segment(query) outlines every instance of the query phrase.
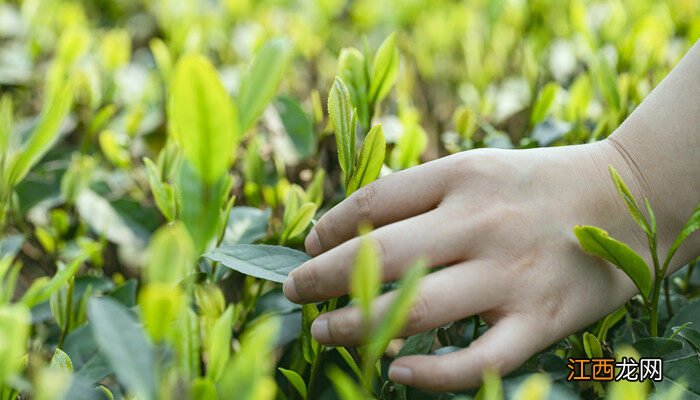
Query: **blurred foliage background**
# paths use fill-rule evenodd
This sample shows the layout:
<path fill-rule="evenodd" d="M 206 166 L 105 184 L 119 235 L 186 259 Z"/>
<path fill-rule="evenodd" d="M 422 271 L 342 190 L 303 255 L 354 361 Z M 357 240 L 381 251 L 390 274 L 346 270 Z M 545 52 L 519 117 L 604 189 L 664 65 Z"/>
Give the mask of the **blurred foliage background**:
<path fill-rule="evenodd" d="M 278 285 L 217 266 L 218 261 L 196 258 L 212 244 L 265 243 L 299 248 L 312 218 L 344 198 L 333 133 L 326 115 L 326 98 L 336 75 L 342 72 L 342 50 L 353 46 L 368 59 L 392 32 L 401 58 L 394 89 L 360 124 L 382 123 L 388 147 L 382 175 L 448 154 L 479 147 L 520 148 L 586 143 L 606 137 L 625 119 L 700 37 L 700 3 L 694 0 L 565 0 L 388 0 L 198 0 L 0 0 L 0 88 L 4 117 L 3 170 L 0 270 L 0 399 L 14 399 L 21 393 L 32 398 L 135 398 L 215 398 L 236 393 L 235 398 L 299 398 L 294 380 L 272 366 L 298 371 L 309 398 L 336 398 L 335 390 L 322 371 L 308 383 L 318 360 L 301 357 L 303 344 L 310 345 L 306 317 L 314 312 L 286 302 Z M 167 108 L 178 58 L 193 53 L 204 55 L 215 68 L 223 89 L 232 99 L 251 98 L 269 90 L 261 109 L 239 133 L 231 153 L 230 177 L 218 189 L 226 204 L 216 204 L 210 231 L 198 234 L 176 222 L 173 230 L 158 229 L 179 220 L 175 178 L 180 151 L 168 138 L 174 122 Z M 526 372 L 550 371 L 550 378 L 529 380 L 521 397 L 546 389 L 550 396 L 598 398 L 606 393 L 602 387 L 565 385 L 564 356 L 585 346 L 575 338 L 536 358 L 505 391 L 514 394 Z M 674 322 L 700 321 L 700 307 L 696 300 L 700 279 L 691 267 L 672 279 L 675 309 L 695 304 Z M 435 333 L 441 345 L 466 345 L 483 326 L 474 318 Z M 198 353 L 166 350 L 149 359 L 131 359 L 141 351 L 150 354 L 150 342 L 182 343 L 187 329 Z M 187 261 L 201 270 L 186 276 L 195 284 L 175 291 L 165 269 Z M 634 306 L 617 320 L 619 342 L 632 344 L 638 337 Z M 679 372 L 690 388 L 677 396 L 700 397 L 700 363 Z M 329 352 L 323 362 L 351 372 L 354 352 Z M 133 350 L 121 362 L 135 372 L 120 372 L 107 348 L 123 343 Z M 382 376 L 375 395 L 385 398 L 405 398 L 407 389 L 392 387 Z M 187 314 L 176 329 L 159 327 L 152 317 Z M 149 336 L 115 335 L 133 329 L 136 304 Z M 280 86 L 265 87 L 264 79 L 242 90 L 252 76 L 251 65 Z M 156 367 L 170 357 L 187 366 L 167 373 Z M 451 394 L 430 395 L 408 391 L 408 398 L 454 398 Z M 110 324 L 105 312 L 124 325 L 86 328 L 88 323 Z M 30 152 L 39 131 L 52 138 Z M 352 398 L 352 382 L 339 391 L 341 398 Z M 212 346 L 221 350 L 223 360 L 211 361 Z M 183 311 L 186 297 L 193 300 L 195 311 Z M 672 313 L 661 317 L 671 329 Z M 266 59 L 252 61 L 267 47 Z"/>

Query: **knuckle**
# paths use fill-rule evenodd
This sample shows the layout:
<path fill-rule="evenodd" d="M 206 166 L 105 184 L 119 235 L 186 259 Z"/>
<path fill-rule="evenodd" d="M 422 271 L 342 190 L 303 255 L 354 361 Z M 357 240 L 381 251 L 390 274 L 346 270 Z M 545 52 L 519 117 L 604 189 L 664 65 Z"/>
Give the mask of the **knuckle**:
<path fill-rule="evenodd" d="M 365 186 L 358 190 L 352 195 L 354 208 L 359 221 L 368 220 L 372 220 L 372 212 L 374 201 L 376 194 L 376 185 L 373 183 Z"/>

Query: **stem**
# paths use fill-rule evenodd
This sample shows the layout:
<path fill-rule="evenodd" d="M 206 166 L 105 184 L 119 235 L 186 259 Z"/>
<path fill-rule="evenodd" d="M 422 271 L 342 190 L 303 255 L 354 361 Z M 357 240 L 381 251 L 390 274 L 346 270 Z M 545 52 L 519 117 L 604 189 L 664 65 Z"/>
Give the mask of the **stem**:
<path fill-rule="evenodd" d="M 669 279 L 665 278 L 663 282 L 664 282 L 664 293 L 666 304 L 667 310 L 669 317 L 673 315 L 672 304 L 671 304 L 669 283 Z"/>

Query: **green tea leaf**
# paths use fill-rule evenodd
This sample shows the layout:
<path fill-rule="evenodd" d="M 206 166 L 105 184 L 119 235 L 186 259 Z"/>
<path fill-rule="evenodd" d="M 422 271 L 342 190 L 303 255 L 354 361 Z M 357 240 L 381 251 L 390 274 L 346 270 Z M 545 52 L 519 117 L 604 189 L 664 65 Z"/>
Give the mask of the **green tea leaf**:
<path fill-rule="evenodd" d="M 154 373 L 155 369 L 152 346 L 148 341 L 142 328 L 133 318 L 124 306 L 109 298 L 93 298 L 88 303 L 88 315 L 93 334 L 99 350 L 103 354 L 114 371 L 119 382 L 125 386 L 129 392 L 141 396 L 146 399 L 156 399 L 156 390 Z"/>
<path fill-rule="evenodd" d="M 73 370 L 73 366 L 69 356 L 65 352 L 59 348 L 56 348 L 55 352 L 51 359 L 50 364 L 52 366 L 66 371 L 72 374 Z"/>
<path fill-rule="evenodd" d="M 690 327 L 685 327 L 678 332 L 678 335 L 688 342 L 695 352 L 700 353 L 700 332 Z"/>
<path fill-rule="evenodd" d="M 303 203 L 291 219 L 289 223 L 285 228 L 282 234 L 282 243 L 286 243 L 290 239 L 294 238 L 303 232 L 308 227 L 316 212 L 317 208 L 316 204 L 312 203 Z"/>
<path fill-rule="evenodd" d="M 665 259 L 664 264 L 664 269 L 666 268 L 675 254 L 677 250 L 682 244 L 689 236 L 700 228 L 700 204 L 698 204 L 690 218 L 686 223 L 681 231 L 676 237 Z"/>
<path fill-rule="evenodd" d="M 173 332 L 176 327 L 175 322 L 185 309 L 187 300 L 181 288 L 168 283 L 156 282 L 147 285 L 140 291 L 138 301 L 141 312 L 141 318 L 148 334 L 154 342 L 168 341 L 172 344 Z"/>
<path fill-rule="evenodd" d="M 336 77 L 329 95 L 328 104 L 328 110 L 330 121 L 335 131 L 335 135 L 340 167 L 347 177 L 352 176 L 355 156 L 355 123 L 356 117 L 353 111 L 348 89 L 340 77 Z"/>
<path fill-rule="evenodd" d="M 313 337 L 310 332 L 310 329 L 313 322 L 318 316 L 319 312 L 315 304 L 310 303 L 302 305 L 302 321 L 301 334 L 302 350 L 303 356 L 307 363 L 312 364 L 318 353 L 320 346 L 318 342 Z"/>
<path fill-rule="evenodd" d="M 307 188 L 306 192 L 306 196 L 305 200 L 308 202 L 312 202 L 318 206 L 316 207 L 321 207 L 324 197 L 324 184 L 326 176 L 326 172 L 323 168 L 319 168 L 316 172 L 311 182 Z"/>
<path fill-rule="evenodd" d="M 367 63 L 363 54 L 355 48 L 343 48 L 339 54 L 338 63 L 338 74 L 347 85 L 352 105 L 357 109 L 358 115 L 358 119 L 362 127 L 368 127 L 370 123 L 370 112 L 368 100 L 369 80 Z"/>
<path fill-rule="evenodd" d="M 149 41 L 149 46 L 157 67 L 165 84 L 166 87 L 169 86 L 169 82 L 171 77 L 173 65 L 172 55 L 166 44 L 159 38 L 154 38 Z"/>
<path fill-rule="evenodd" d="M 526 378 L 524 382 L 520 384 L 515 397 L 515 400 L 537 400 L 550 398 L 550 393 L 552 384 L 548 375 L 543 373 L 536 373 L 538 374 L 533 374 Z"/>
<path fill-rule="evenodd" d="M 386 145 L 382 125 L 378 124 L 373 127 L 367 135 L 363 144 L 351 178 L 346 189 L 346 197 L 358 189 L 372 182 L 379 176 L 385 157 Z"/>
<path fill-rule="evenodd" d="M 274 103 L 284 126 L 285 130 L 292 141 L 297 154 L 303 159 L 310 157 L 316 151 L 316 138 L 313 126 L 307 115 L 296 100 L 287 96 L 278 96 Z"/>
<path fill-rule="evenodd" d="M 159 210 L 168 221 L 174 221 L 176 214 L 176 206 L 174 194 L 174 191 L 170 185 L 161 181 L 159 175 L 158 167 L 148 158 L 143 159 L 145 166 L 150 188 L 157 206 Z"/>
<path fill-rule="evenodd" d="M 328 377 L 333 384 L 338 395 L 341 400 L 355 400 L 367 398 L 363 390 L 339 368 L 334 366 L 329 368 Z"/>
<path fill-rule="evenodd" d="M 335 348 L 346 363 L 359 379 L 362 379 L 362 373 L 360 369 L 355 360 L 345 347 L 336 347 Z"/>
<path fill-rule="evenodd" d="M 389 37 L 386 38 L 377 51 L 373 60 L 371 78 L 369 93 L 370 104 L 375 106 L 382 101 L 396 81 L 399 67 L 399 52 L 396 43 L 396 34 L 392 33 Z"/>
<path fill-rule="evenodd" d="M 586 354 L 589 358 L 603 358 L 603 352 L 602 347 L 596 336 L 588 332 L 584 332 L 583 337 L 583 343 Z"/>
<path fill-rule="evenodd" d="M 635 221 L 647 234 L 651 235 L 651 231 L 648 223 L 646 219 L 643 215 L 634 198 L 617 171 L 610 165 L 608 165 L 610 175 L 619 193 L 623 199 L 631 215 Z"/>
<path fill-rule="evenodd" d="M 279 367 L 278 369 L 288 380 L 303 399 L 307 399 L 307 394 L 306 385 L 303 379 L 297 372 L 287 369 Z"/>
<path fill-rule="evenodd" d="M 170 132 L 182 148 L 185 156 L 205 183 L 212 184 L 225 174 L 233 159 L 240 133 L 238 128 L 236 111 L 218 76 L 216 69 L 205 57 L 197 55 L 185 55 L 177 63 L 171 84 L 171 89 L 168 107 L 168 119 L 171 128 Z"/>
<path fill-rule="evenodd" d="M 206 400 L 217 399 L 218 396 L 215 384 L 210 378 L 204 377 L 197 377 L 193 382 L 190 390 L 191 400 Z"/>
<path fill-rule="evenodd" d="M 0 100 L 0 157 L 3 163 L 9 149 L 10 141 L 13 129 L 13 105 L 12 98 L 6 94 Z"/>
<path fill-rule="evenodd" d="M 44 105 L 44 109 L 37 126 L 32 133 L 26 144 L 22 149 L 18 151 L 9 159 L 6 182 L 11 187 L 22 181 L 30 170 L 49 150 L 56 142 L 59 136 L 61 124 L 68 114 L 72 105 L 73 97 L 73 88 L 71 84 L 66 84 L 57 91 L 55 96 L 46 100 Z"/>
<path fill-rule="evenodd" d="M 650 270 L 645 261 L 633 250 L 628 246 L 610 237 L 607 232 L 599 228 L 591 226 L 577 226 L 574 230 L 575 235 L 584 251 L 602 258 L 612 263 L 625 272 L 633 281 L 645 299 L 648 299 L 652 285 L 652 279 Z"/>
<path fill-rule="evenodd" d="M 266 245 L 247 245 L 239 244 L 241 245 L 221 246 L 210 251 L 203 255 L 212 261 L 216 261 L 227 267 L 245 274 L 275 282 L 282 283 L 289 273 L 304 262 L 311 258 L 305 253 L 282 246 Z"/>
<path fill-rule="evenodd" d="M 234 310 L 231 304 L 226 310 L 216 321 L 211 331 L 208 339 L 207 348 L 209 359 L 207 371 L 207 376 L 216 382 L 220 379 L 224 372 L 224 368 L 230 356 L 231 350 L 231 343 L 233 324 Z"/>
<path fill-rule="evenodd" d="M 292 55 L 292 48 L 290 43 L 283 39 L 273 39 L 268 42 L 259 50 L 248 71 L 242 78 L 237 100 L 240 118 L 240 132 L 245 133 L 250 129 L 263 112 L 268 103 L 272 100 Z"/>
<path fill-rule="evenodd" d="M 634 349 L 638 351 L 641 357 L 663 357 L 683 347 L 683 343 L 682 340 L 659 337 L 647 337 L 639 340 L 633 344 Z"/>
<path fill-rule="evenodd" d="M 496 371 L 490 369 L 483 372 L 483 382 L 481 387 L 476 395 L 475 400 L 502 400 L 505 398 L 504 396 L 502 384 L 500 377 Z"/>
<path fill-rule="evenodd" d="M 405 169 L 419 164 L 421 155 L 427 146 L 428 142 L 428 138 L 426 133 L 422 127 L 416 122 L 410 121 L 403 121 L 403 132 L 391 154 L 391 167 L 397 170 Z"/>
<path fill-rule="evenodd" d="M 20 301 L 28 307 L 32 307 L 47 300 L 57 291 L 73 277 L 74 277 L 80 267 L 86 259 L 86 256 L 80 255 L 72 261 L 66 266 L 60 266 L 56 274 L 49 280 L 35 280 L 33 285 L 26 291 Z"/>
<path fill-rule="evenodd" d="M 369 236 L 363 234 L 359 249 L 356 256 L 354 267 L 352 273 L 350 286 L 352 298 L 356 300 L 363 316 L 365 333 L 371 322 L 371 314 L 373 302 L 379 293 L 381 281 L 381 266 L 380 255 L 375 244 Z"/>
<path fill-rule="evenodd" d="M 409 337 L 406 341 L 401 349 L 398 353 L 396 358 L 404 356 L 429 353 L 435 341 L 437 334 L 437 329 L 432 329 Z"/>
<path fill-rule="evenodd" d="M 146 282 L 151 283 L 159 282 L 174 285 L 186 276 L 191 270 L 196 257 L 194 245 L 190 236 L 187 230 L 181 222 L 176 222 L 170 225 L 166 225 L 158 229 L 153 235 L 147 251 L 146 271 L 145 278 Z"/>
<path fill-rule="evenodd" d="M 22 358 L 28 351 L 27 347 L 30 330 L 31 317 L 29 309 L 21 304 L 6 304 L 0 306 L 0 342 L 4 344 L 0 348 L 0 381 L 5 382 L 7 378 L 18 372 L 22 366 Z"/>
<path fill-rule="evenodd" d="M 559 91 L 559 85 L 555 82 L 548 82 L 539 93 L 532 110 L 531 117 L 531 123 L 533 126 L 543 121 L 554 102 Z"/>

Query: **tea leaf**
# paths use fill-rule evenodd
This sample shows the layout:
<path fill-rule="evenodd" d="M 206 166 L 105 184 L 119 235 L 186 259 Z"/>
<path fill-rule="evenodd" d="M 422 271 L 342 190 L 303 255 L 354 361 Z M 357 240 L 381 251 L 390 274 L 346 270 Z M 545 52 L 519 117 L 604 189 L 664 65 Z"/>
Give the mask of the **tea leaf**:
<path fill-rule="evenodd" d="M 56 93 L 53 97 L 46 100 L 44 106 L 44 110 L 37 126 L 23 148 L 15 153 L 9 160 L 6 181 L 10 187 L 11 187 L 22 181 L 29 171 L 49 150 L 56 142 L 59 136 L 61 124 L 68 114 L 72 105 L 73 97 L 73 88 L 71 84 L 64 84 Z"/>
<path fill-rule="evenodd" d="M 302 159 L 306 159 L 312 155 L 316 148 L 316 139 L 313 127 L 307 115 L 296 100 L 286 96 L 278 96 L 274 103 L 284 126 L 286 132 L 291 139 L 298 154 Z"/>
<path fill-rule="evenodd" d="M 274 95 L 292 55 L 292 48 L 290 43 L 283 39 L 273 39 L 266 43 L 258 52 L 246 74 L 242 78 L 242 83 L 237 98 L 237 102 L 240 118 L 239 132 L 246 133 L 260 116 Z"/>
<path fill-rule="evenodd" d="M 204 256 L 213 261 L 217 261 L 227 267 L 245 274 L 275 282 L 282 283 L 289 273 L 295 268 L 311 258 L 307 254 L 302 252 L 281 246 L 267 245 L 247 245 L 239 244 L 241 245 L 221 246 L 204 254 Z"/>
<path fill-rule="evenodd" d="M 302 349 L 303 357 L 310 365 L 316 357 L 318 353 L 320 345 L 313 337 L 310 332 L 310 330 L 312 323 L 318 316 L 319 312 L 315 304 L 311 303 L 302 305 L 302 320 L 301 335 Z"/>
<path fill-rule="evenodd" d="M 381 266 L 380 255 L 376 246 L 370 237 L 365 234 L 362 236 L 360 246 L 356 256 L 354 267 L 352 273 L 350 286 L 352 298 L 356 300 L 363 316 L 364 324 L 366 330 L 371 322 L 371 316 L 372 304 L 379 292 L 381 280 Z"/>
<path fill-rule="evenodd" d="M 335 347 L 335 348 L 346 363 L 351 369 L 359 379 L 362 379 L 362 373 L 359 367 L 354 359 L 347 349 L 343 347 Z"/>
<path fill-rule="evenodd" d="M 548 399 L 551 389 L 552 384 L 548 375 L 541 373 L 537 373 L 529 376 L 519 387 L 514 400 L 531 400 Z"/>
<path fill-rule="evenodd" d="M 161 182 L 157 166 L 148 157 L 143 159 L 145 166 L 150 188 L 157 206 L 159 210 L 168 221 L 172 221 L 175 219 L 176 211 L 174 192 L 171 186 L 167 183 Z"/>
<path fill-rule="evenodd" d="M 534 104 L 531 115 L 531 123 L 533 126 L 543 121 L 554 102 L 559 91 L 559 85 L 555 82 L 548 82 L 539 93 L 537 99 Z"/>
<path fill-rule="evenodd" d="M 72 374 L 73 370 L 73 366 L 69 356 L 65 352 L 57 347 L 51 359 L 50 364 L 52 366 L 66 371 Z"/>
<path fill-rule="evenodd" d="M 335 135 L 340 167 L 347 177 L 352 176 L 355 156 L 355 115 L 353 111 L 349 93 L 346 86 L 340 77 L 336 77 L 329 95 L 328 104 L 328 110 L 330 121 L 335 131 Z"/>
<path fill-rule="evenodd" d="M 232 162 L 239 136 L 236 111 L 219 79 L 216 69 L 205 57 L 197 55 L 185 55 L 177 63 L 171 84 L 168 108 L 168 119 L 171 124 L 171 134 L 182 147 L 185 156 L 205 183 L 212 184 L 224 174 Z"/>
<path fill-rule="evenodd" d="M 370 113 L 368 99 L 369 82 L 368 67 L 365 57 L 361 52 L 354 48 L 343 48 L 339 54 L 338 65 L 338 74 L 347 85 L 352 105 L 357 109 L 360 125 L 365 128 L 369 126 Z"/>
<path fill-rule="evenodd" d="M 648 223 L 638 206 L 633 196 L 616 170 L 610 165 L 608 165 L 610 175 L 619 193 L 623 199 L 628 209 L 630 214 L 637 223 L 647 234 L 651 235 L 651 231 Z"/>
<path fill-rule="evenodd" d="M 191 398 L 194 400 L 204 400 L 217 399 L 218 397 L 215 384 L 210 378 L 204 377 L 196 377 L 193 382 L 190 391 Z"/>
<path fill-rule="evenodd" d="M 354 400 L 367 398 L 361 388 L 341 370 L 334 366 L 329 368 L 328 377 L 333 384 L 337 393 L 341 400 Z"/>
<path fill-rule="evenodd" d="M 88 315 L 93 334 L 99 350 L 103 354 L 114 371 L 120 383 L 124 385 L 129 392 L 143 397 L 147 399 L 156 399 L 156 392 L 154 370 L 153 348 L 147 339 L 141 326 L 139 326 L 124 306 L 109 298 L 93 298 L 88 303 Z"/>
<path fill-rule="evenodd" d="M 209 334 L 208 342 L 206 347 L 209 357 L 209 361 L 206 375 L 216 382 L 223 376 L 225 366 L 230 356 L 231 350 L 231 339 L 232 335 L 234 311 L 233 306 L 230 305 L 222 315 L 218 318 Z"/>
<path fill-rule="evenodd" d="M 0 100 L 0 157 L 3 163 L 9 149 L 10 141 L 13 129 L 13 105 L 12 98 L 6 94 Z M 1 163 L 0 167 L 2 167 Z"/>
<path fill-rule="evenodd" d="M 386 96 L 396 80 L 398 74 L 399 64 L 399 52 L 396 43 L 396 34 L 392 33 L 380 46 L 375 55 L 372 66 L 371 81 L 369 91 L 370 104 L 376 106 Z"/>
<path fill-rule="evenodd" d="M 49 280 L 45 280 L 37 279 L 24 294 L 20 301 L 28 307 L 32 307 L 49 299 L 53 293 L 57 291 L 73 277 L 87 257 L 82 255 L 73 260 L 66 266 L 60 266 L 56 274 Z"/>
<path fill-rule="evenodd" d="M 602 347 L 596 336 L 588 332 L 584 332 L 583 337 L 583 343 L 586 354 L 589 358 L 602 358 L 603 354 Z"/>
<path fill-rule="evenodd" d="M 505 398 L 504 396 L 502 384 L 500 377 L 496 371 L 489 369 L 484 371 L 483 376 L 483 383 L 481 387 L 477 393 L 475 400 L 502 400 Z"/>
<path fill-rule="evenodd" d="M 6 304 L 0 306 L 0 340 L 3 344 L 0 348 L 0 381 L 5 382 L 8 377 L 18 372 L 22 366 L 22 357 L 27 353 L 27 346 L 30 330 L 31 316 L 28 308 L 21 304 Z"/>
<path fill-rule="evenodd" d="M 648 300 L 652 285 L 652 279 L 650 270 L 645 261 L 633 250 L 628 246 L 610 237 L 607 232 L 599 228 L 591 226 L 577 226 L 574 230 L 575 235 L 584 251 L 602 258 L 612 263 L 625 272 L 633 281 L 644 298 Z"/>
<path fill-rule="evenodd" d="M 282 234 L 282 243 L 284 243 L 290 239 L 295 237 L 303 232 L 309 225 L 316 212 L 317 206 L 313 203 L 304 203 L 297 211 L 291 219 L 289 223 L 285 228 Z"/>
<path fill-rule="evenodd" d="M 397 358 L 403 356 L 429 353 L 435 341 L 437 334 L 437 329 L 432 329 L 425 332 L 415 335 L 409 337 L 397 355 Z"/>
<path fill-rule="evenodd" d="M 172 333 L 176 327 L 175 322 L 177 318 L 181 315 L 186 306 L 187 299 L 180 287 L 160 282 L 156 282 L 147 285 L 140 291 L 138 301 L 141 312 L 141 318 L 144 324 L 145 329 L 150 337 L 155 342 L 165 341 L 168 340 L 172 341 Z"/>
<path fill-rule="evenodd" d="M 664 269 L 666 268 L 675 254 L 677 250 L 688 237 L 694 232 L 700 229 L 700 204 L 698 204 L 690 218 L 686 223 L 680 233 L 678 234 L 669 250 L 664 262 Z"/>
<path fill-rule="evenodd" d="M 633 344 L 634 349 L 638 351 L 641 357 L 664 357 L 664 356 L 682 348 L 683 344 L 682 340 L 659 337 L 647 337 L 639 340 Z"/>
<path fill-rule="evenodd" d="M 245 206 L 237 206 L 230 210 L 228 223 L 222 243 L 227 245 L 240 244 L 250 244 L 267 236 L 268 226 L 268 222 L 272 213 L 272 209 L 259 210 L 261 209 Z"/>
<path fill-rule="evenodd" d="M 153 235 L 147 251 L 146 274 L 146 282 L 151 283 L 166 283 L 174 285 L 186 276 L 194 263 L 196 255 L 194 245 L 190 236 L 183 224 L 179 221 L 171 225 L 166 225 L 158 229 Z"/>
<path fill-rule="evenodd" d="M 288 380 L 303 399 L 307 399 L 307 392 L 305 383 L 303 379 L 297 372 L 287 369 L 279 367 L 278 369 Z"/>
<path fill-rule="evenodd" d="M 379 176 L 385 157 L 386 145 L 382 125 L 378 124 L 373 127 L 367 135 L 363 144 L 351 178 L 346 189 L 346 197 L 355 191 L 373 181 Z"/>

